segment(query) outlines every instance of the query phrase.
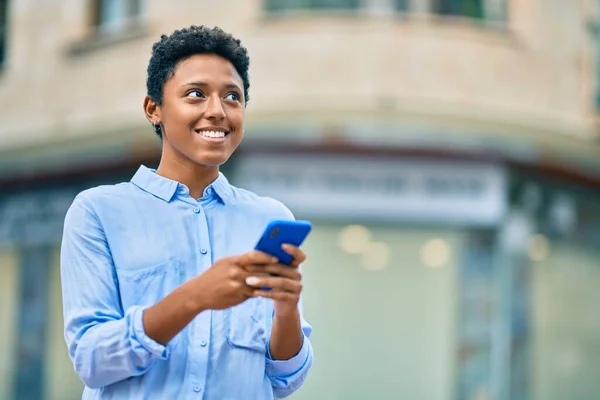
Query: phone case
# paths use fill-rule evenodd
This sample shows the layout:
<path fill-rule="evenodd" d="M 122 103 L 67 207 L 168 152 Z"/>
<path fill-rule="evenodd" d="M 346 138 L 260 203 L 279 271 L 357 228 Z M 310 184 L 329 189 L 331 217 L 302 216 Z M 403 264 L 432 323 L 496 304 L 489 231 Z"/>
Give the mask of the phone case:
<path fill-rule="evenodd" d="M 281 264 L 288 265 L 293 261 L 293 258 L 281 248 L 282 244 L 290 244 L 299 247 L 311 231 L 312 227 L 311 223 L 307 221 L 291 221 L 278 220 L 270 222 L 269 224 L 255 247 L 255 249 L 277 257 Z"/>

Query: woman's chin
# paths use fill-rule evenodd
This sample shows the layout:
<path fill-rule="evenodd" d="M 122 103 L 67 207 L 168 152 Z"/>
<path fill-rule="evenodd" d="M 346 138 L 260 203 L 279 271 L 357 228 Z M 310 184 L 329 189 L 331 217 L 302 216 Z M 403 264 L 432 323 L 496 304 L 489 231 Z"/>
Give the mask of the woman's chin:
<path fill-rule="evenodd" d="M 223 152 L 216 152 L 203 152 L 190 158 L 197 164 L 212 167 L 217 167 L 223 164 L 230 158 L 231 154 L 226 154 Z"/>

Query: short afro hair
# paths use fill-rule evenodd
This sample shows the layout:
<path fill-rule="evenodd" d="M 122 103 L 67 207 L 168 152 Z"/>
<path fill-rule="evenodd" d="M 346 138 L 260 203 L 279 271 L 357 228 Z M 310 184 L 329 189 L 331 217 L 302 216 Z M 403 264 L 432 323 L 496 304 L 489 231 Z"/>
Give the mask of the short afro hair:
<path fill-rule="evenodd" d="M 147 95 L 159 105 L 163 103 L 163 88 L 166 81 L 173 76 L 176 66 L 179 62 L 197 54 L 216 54 L 230 61 L 242 79 L 244 87 L 244 97 L 247 105 L 249 98 L 249 58 L 246 47 L 242 46 L 241 41 L 217 27 L 211 28 L 204 26 L 189 26 L 191 27 L 175 31 L 170 35 L 161 35 L 161 39 L 152 46 L 152 54 L 147 69 Z M 158 135 L 162 137 L 159 125 L 154 129 Z"/>

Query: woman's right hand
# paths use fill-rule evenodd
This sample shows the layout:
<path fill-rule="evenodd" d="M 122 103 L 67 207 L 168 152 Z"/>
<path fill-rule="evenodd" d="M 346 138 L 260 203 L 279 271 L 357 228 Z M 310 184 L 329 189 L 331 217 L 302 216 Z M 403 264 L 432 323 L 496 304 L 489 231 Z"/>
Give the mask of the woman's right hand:
<path fill-rule="evenodd" d="M 253 250 L 245 254 L 223 258 L 215 262 L 211 267 L 201 274 L 187 283 L 193 287 L 192 293 L 194 293 L 196 298 L 198 308 L 203 310 L 212 309 L 217 310 L 229 308 L 241 303 L 251 297 L 256 288 L 247 285 L 245 281 L 250 276 L 257 276 L 257 272 L 248 272 L 253 271 L 260 270 L 269 265 L 275 265 L 279 262 L 276 258 L 260 251 Z"/>

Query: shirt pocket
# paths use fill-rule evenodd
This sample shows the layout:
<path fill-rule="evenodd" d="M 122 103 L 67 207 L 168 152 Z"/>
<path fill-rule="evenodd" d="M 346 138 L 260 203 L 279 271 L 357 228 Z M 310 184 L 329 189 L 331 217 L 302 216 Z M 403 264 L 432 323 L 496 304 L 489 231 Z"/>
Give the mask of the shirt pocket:
<path fill-rule="evenodd" d="M 256 298 L 252 298 L 238 305 L 228 309 L 226 313 L 227 340 L 230 346 L 234 348 L 248 349 L 265 354 L 266 352 L 267 337 L 266 310 L 262 299 Z"/>
<path fill-rule="evenodd" d="M 171 260 L 153 266 L 134 269 L 121 269 L 117 268 L 121 299 L 123 310 L 127 310 L 130 306 L 141 306 L 148 307 L 155 304 L 171 292 L 181 284 L 180 263 L 176 260 Z"/>

